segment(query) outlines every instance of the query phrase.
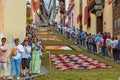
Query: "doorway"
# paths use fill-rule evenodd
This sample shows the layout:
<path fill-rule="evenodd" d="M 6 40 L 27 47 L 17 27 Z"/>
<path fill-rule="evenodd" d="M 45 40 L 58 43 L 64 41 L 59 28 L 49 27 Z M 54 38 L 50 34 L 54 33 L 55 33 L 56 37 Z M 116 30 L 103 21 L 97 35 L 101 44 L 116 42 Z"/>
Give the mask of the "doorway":
<path fill-rule="evenodd" d="M 97 17 L 97 33 L 101 32 L 102 34 L 103 32 L 103 15 L 99 17 Z"/>

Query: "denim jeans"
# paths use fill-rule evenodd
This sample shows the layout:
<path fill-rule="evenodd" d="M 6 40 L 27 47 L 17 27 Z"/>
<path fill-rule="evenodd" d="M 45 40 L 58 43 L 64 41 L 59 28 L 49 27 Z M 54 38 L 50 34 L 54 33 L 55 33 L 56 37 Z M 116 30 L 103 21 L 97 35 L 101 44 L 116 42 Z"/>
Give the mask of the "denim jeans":
<path fill-rule="evenodd" d="M 87 49 L 90 50 L 91 50 L 91 46 L 90 42 L 86 42 L 87 46 Z"/>
<path fill-rule="evenodd" d="M 113 58 L 116 62 L 117 60 L 117 48 L 114 48 L 112 49 L 113 53 Z"/>
<path fill-rule="evenodd" d="M 84 38 L 80 39 L 83 41 L 81 43 L 84 47 L 85 43 L 85 39 Z"/>
<path fill-rule="evenodd" d="M 14 75 L 14 71 L 16 68 L 16 76 L 19 77 L 20 75 L 20 68 L 21 58 L 17 59 L 12 59 L 11 62 L 11 69 L 10 76 L 13 77 Z"/>
<path fill-rule="evenodd" d="M 70 39 L 70 33 L 68 31 L 68 39 Z"/>
<path fill-rule="evenodd" d="M 108 52 L 106 50 L 106 46 L 107 45 L 103 44 L 102 51 L 103 56 L 107 56 L 108 58 Z"/>
<path fill-rule="evenodd" d="M 120 60 L 120 48 L 118 48 L 117 53 L 117 60 Z"/>

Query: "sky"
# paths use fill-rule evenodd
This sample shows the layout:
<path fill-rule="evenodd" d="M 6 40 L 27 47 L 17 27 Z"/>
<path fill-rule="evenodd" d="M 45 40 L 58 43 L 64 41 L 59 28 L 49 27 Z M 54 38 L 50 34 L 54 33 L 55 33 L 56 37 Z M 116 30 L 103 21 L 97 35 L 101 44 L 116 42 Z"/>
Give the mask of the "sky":
<path fill-rule="evenodd" d="M 44 0 L 47 10 L 49 5 L 50 0 Z"/>
<path fill-rule="evenodd" d="M 44 0 L 46 8 L 47 10 L 49 5 L 50 0 Z M 32 0 L 28 0 L 26 1 L 30 1 Z"/>

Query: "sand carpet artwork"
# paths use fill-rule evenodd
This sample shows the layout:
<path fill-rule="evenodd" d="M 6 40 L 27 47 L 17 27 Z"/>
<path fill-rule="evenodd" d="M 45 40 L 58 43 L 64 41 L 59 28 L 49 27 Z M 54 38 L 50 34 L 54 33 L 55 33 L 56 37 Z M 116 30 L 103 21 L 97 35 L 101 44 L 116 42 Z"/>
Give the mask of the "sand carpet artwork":
<path fill-rule="evenodd" d="M 44 49 L 47 50 L 73 50 L 73 48 L 69 47 L 71 46 L 59 45 L 44 45 Z"/>
<path fill-rule="evenodd" d="M 41 28 L 39 28 L 38 31 L 51 31 L 51 29 Z"/>
<path fill-rule="evenodd" d="M 36 35 L 41 34 L 53 34 L 53 32 L 49 31 L 45 31 L 41 32 L 37 32 L 35 33 Z"/>
<path fill-rule="evenodd" d="M 55 55 L 51 55 L 50 58 L 53 63 L 57 69 L 62 70 L 60 71 L 69 70 L 75 70 L 88 69 L 92 69 L 107 68 L 112 68 L 112 66 L 110 66 L 97 60 L 91 58 L 82 54 L 75 55 L 73 54 L 59 54 Z"/>
<path fill-rule="evenodd" d="M 39 40 L 45 40 L 58 41 L 62 41 L 56 36 L 37 36 Z"/>

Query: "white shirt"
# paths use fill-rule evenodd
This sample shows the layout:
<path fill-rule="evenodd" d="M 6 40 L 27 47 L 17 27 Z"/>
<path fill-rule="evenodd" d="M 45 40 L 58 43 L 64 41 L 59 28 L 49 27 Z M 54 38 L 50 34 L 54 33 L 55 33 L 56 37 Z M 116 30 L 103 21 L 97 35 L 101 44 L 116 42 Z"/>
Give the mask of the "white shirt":
<path fill-rule="evenodd" d="M 118 40 L 114 40 L 110 43 L 112 43 L 111 47 L 113 48 L 117 48 L 116 47 L 118 44 Z"/>
<path fill-rule="evenodd" d="M 112 40 L 108 38 L 106 40 L 106 44 L 107 46 L 111 46 L 111 44 Z"/>
<path fill-rule="evenodd" d="M 18 59 L 22 56 L 21 55 L 24 51 L 24 49 L 22 45 L 17 45 L 19 46 L 15 46 L 12 48 L 17 48 L 19 50 L 16 51 L 16 55 L 11 57 L 14 59 Z"/>

